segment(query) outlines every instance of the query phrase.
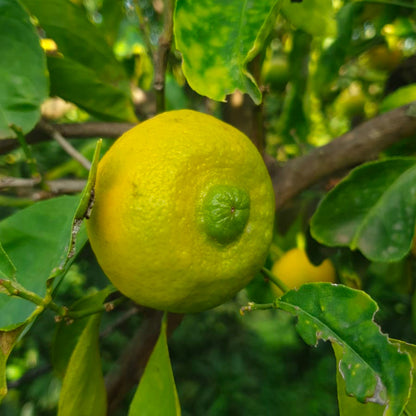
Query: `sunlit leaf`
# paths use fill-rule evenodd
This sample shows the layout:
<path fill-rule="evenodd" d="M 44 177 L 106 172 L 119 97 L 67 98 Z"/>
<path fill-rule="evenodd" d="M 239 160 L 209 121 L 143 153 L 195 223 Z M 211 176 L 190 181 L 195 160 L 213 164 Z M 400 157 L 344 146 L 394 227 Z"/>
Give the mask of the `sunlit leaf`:
<path fill-rule="evenodd" d="M 390 94 L 381 102 L 380 107 L 380 112 L 384 112 L 389 111 L 395 108 L 411 103 L 412 101 L 416 101 L 416 83 L 407 85 L 396 90 Z"/>
<path fill-rule="evenodd" d="M 378 309 L 377 304 L 364 292 L 343 286 L 326 283 L 316 283 L 302 285 L 298 290 L 293 290 L 288 292 L 275 302 L 278 307 L 296 316 L 298 320 L 296 328 L 306 343 L 310 345 L 316 345 L 320 339 L 338 344 L 342 349 L 340 356 L 339 370 L 345 381 L 346 393 L 355 397 L 361 402 L 374 402 L 386 407 L 384 416 L 399 416 L 405 407 L 410 393 L 412 364 L 409 355 L 401 352 L 398 346 L 390 342 L 387 336 L 381 333 L 380 329 L 373 319 Z"/>
<path fill-rule="evenodd" d="M 64 196 L 40 202 L 20 211 L 0 222 L 0 240 L 5 250 L 16 268 L 16 278 L 20 285 L 42 297 L 46 294 L 48 279 L 52 276 L 62 276 L 69 267 L 75 255 L 68 260 L 68 252 L 71 239 L 74 216 L 80 200 L 78 196 Z M 19 323 L 24 322 L 34 311 L 36 306 L 31 302 L 0 293 L 0 328 L 5 329 L 14 327 Z M 85 243 L 87 239 L 85 228 L 83 225 L 78 235 L 74 255 L 78 252 Z"/>
<path fill-rule="evenodd" d="M 129 416 L 148 415 L 180 416 L 181 413 L 171 366 L 168 349 L 166 331 L 167 326 L 166 321 L 166 313 L 162 322 L 160 334 L 158 340 L 150 357 L 130 407 Z"/>
<path fill-rule="evenodd" d="M 45 57 L 41 48 L 39 38 L 30 20 L 29 16 L 17 0 L 0 0 L 0 54 L 1 58 L 0 71 L 0 138 L 15 137 L 15 133 L 8 127 L 12 124 L 22 129 L 23 133 L 29 132 L 40 118 L 40 105 L 48 94 L 48 83 Z"/>
<path fill-rule="evenodd" d="M 394 158 L 386 160 L 374 162 L 363 165 L 355 169 L 342 181 L 322 200 L 311 221 L 311 231 L 314 238 L 325 245 L 332 246 L 349 246 L 352 250 L 358 249 L 369 259 L 373 261 L 396 261 L 401 259 L 409 252 L 415 227 L 416 215 L 416 159 L 410 158 Z"/>
<path fill-rule="evenodd" d="M 290 0 L 283 0 L 281 6 L 281 12 L 294 26 L 314 36 L 331 37 L 335 37 L 337 29 L 332 0 L 311 0 L 299 2 L 294 2 Z"/>
<path fill-rule="evenodd" d="M 130 97 L 121 90 L 100 80 L 97 76 L 94 70 L 68 58 L 50 56 L 47 61 L 50 73 L 51 85 L 51 95 L 55 95 L 73 103 L 90 113 L 102 119 L 125 121 L 129 121 L 133 122 L 137 120 L 135 116 L 132 104 Z"/>
<path fill-rule="evenodd" d="M 51 75 L 51 94 L 59 94 L 63 98 L 70 100 L 93 114 L 109 117 L 109 112 L 112 118 L 131 121 L 135 120 L 130 94 L 129 82 L 123 67 L 116 59 L 110 46 L 101 30 L 90 22 L 83 7 L 79 6 L 68 0 L 22 0 L 31 13 L 35 16 L 48 37 L 54 40 L 58 48 L 58 55 L 65 59 L 58 60 L 49 60 L 48 64 Z M 103 111 L 104 104 L 109 106 L 108 111 Z M 98 107 L 94 113 L 94 102 Z M 93 83 L 87 88 L 88 83 Z M 100 104 L 100 99 L 105 102 Z M 110 97 L 116 101 L 112 102 Z M 76 73 L 76 78 L 72 75 Z"/>
<path fill-rule="evenodd" d="M 248 93 L 257 104 L 261 101 L 261 93 L 254 79 L 247 71 L 247 63 L 255 56 L 273 25 L 278 11 L 278 0 L 255 1 L 251 0 L 243 2 L 239 0 L 230 0 L 226 2 L 219 2 L 212 0 L 193 1 L 189 0 L 177 1 L 175 16 L 175 36 L 177 49 L 182 53 L 183 61 L 183 71 L 190 86 L 198 93 L 218 101 L 223 101 L 227 95 L 237 90 Z"/>
<path fill-rule="evenodd" d="M 77 344 L 71 356 L 63 382 L 58 407 L 58 416 L 88 415 L 101 416 L 106 415 L 107 405 L 106 392 L 102 370 L 99 346 L 99 327 L 101 318 L 101 314 L 94 314 L 88 320 L 88 322 L 78 340 Z"/>

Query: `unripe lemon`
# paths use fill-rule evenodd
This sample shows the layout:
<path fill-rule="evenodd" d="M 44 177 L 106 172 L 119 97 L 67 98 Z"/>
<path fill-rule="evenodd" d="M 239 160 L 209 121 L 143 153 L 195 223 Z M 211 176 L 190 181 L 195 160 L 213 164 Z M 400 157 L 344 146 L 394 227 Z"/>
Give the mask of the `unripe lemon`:
<path fill-rule="evenodd" d="M 272 238 L 274 214 L 274 194 L 270 178 L 261 156 L 250 140 L 236 129 L 213 117 L 190 110 L 182 110 L 163 113 L 131 129 L 115 142 L 99 163 L 95 188 L 95 201 L 87 227 L 90 243 L 100 265 L 113 284 L 124 294 L 139 304 L 158 309 L 178 313 L 195 312 L 211 308 L 228 300 L 249 282 L 264 263 Z"/>
<path fill-rule="evenodd" d="M 279 259 L 275 262 L 272 268 L 272 273 L 285 283 L 289 289 L 299 288 L 303 283 L 320 282 L 335 282 L 336 278 L 336 272 L 332 262 L 328 259 L 324 260 L 320 265 L 316 266 L 310 262 L 305 251 L 299 248 L 295 248 L 288 251 Z M 272 284 L 272 289 L 277 296 L 281 296 L 282 292 L 279 288 Z"/>

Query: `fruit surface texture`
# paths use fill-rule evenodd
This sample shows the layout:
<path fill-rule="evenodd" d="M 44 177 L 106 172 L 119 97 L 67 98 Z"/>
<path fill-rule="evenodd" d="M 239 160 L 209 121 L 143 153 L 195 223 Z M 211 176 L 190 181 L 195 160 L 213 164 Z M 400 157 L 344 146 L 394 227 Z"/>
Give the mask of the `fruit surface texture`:
<path fill-rule="evenodd" d="M 248 138 L 233 127 L 211 116 L 190 110 L 179 110 L 163 113 L 140 124 L 127 132 L 116 141 L 99 163 L 95 188 L 95 201 L 87 227 L 90 243 L 100 265 L 117 289 L 139 304 L 157 309 L 179 313 L 197 312 L 214 307 L 228 300 L 249 282 L 263 265 L 272 239 L 274 215 L 274 194 L 270 178 L 261 156 Z"/>
<path fill-rule="evenodd" d="M 329 259 L 325 259 L 320 265 L 316 266 L 310 262 L 305 251 L 299 248 L 293 248 L 285 253 L 282 257 L 275 262 L 272 268 L 272 273 L 285 283 L 288 288 L 291 289 L 299 288 L 303 283 L 322 282 L 335 282 L 336 278 L 336 272 L 332 263 Z M 271 286 L 277 296 L 283 295 L 282 294 L 281 290 L 274 285 Z"/>

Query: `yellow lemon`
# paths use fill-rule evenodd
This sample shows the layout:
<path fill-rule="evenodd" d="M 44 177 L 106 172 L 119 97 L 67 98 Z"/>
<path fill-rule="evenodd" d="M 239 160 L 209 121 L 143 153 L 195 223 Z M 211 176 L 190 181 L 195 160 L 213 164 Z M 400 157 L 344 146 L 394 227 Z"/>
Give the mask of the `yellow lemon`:
<path fill-rule="evenodd" d="M 324 260 L 320 265 L 316 266 L 310 262 L 305 251 L 299 248 L 295 248 L 288 251 L 279 259 L 275 262 L 272 268 L 272 273 L 285 283 L 289 289 L 297 288 L 305 283 L 318 282 L 335 282 L 336 278 L 336 272 L 332 262 L 328 259 Z M 281 296 L 283 292 L 272 283 L 272 289 L 277 296 Z"/>
<path fill-rule="evenodd" d="M 248 138 L 233 127 L 211 116 L 189 110 L 165 112 L 140 124 L 127 132 L 116 141 L 99 163 L 95 191 L 95 202 L 87 226 L 90 243 L 100 265 L 113 284 L 124 294 L 139 304 L 157 309 L 180 313 L 195 312 L 211 308 L 228 300 L 249 282 L 264 263 L 272 239 L 274 215 L 274 194 L 270 178 L 261 156 Z"/>

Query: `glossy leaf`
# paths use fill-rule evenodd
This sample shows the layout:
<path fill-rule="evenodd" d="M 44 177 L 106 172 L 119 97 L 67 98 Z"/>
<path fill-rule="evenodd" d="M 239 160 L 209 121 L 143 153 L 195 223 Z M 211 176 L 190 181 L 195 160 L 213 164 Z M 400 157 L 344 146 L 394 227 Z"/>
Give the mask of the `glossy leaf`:
<path fill-rule="evenodd" d="M 384 112 L 389 111 L 395 108 L 411 103 L 412 101 L 416 101 L 416 83 L 408 85 L 403 87 L 399 88 L 389 95 L 381 102 L 380 107 L 380 112 Z"/>
<path fill-rule="evenodd" d="M 415 227 L 416 213 L 416 159 L 410 158 L 396 158 L 365 164 L 355 169 L 342 181 L 322 200 L 311 221 L 311 233 L 316 240 L 328 246 L 348 246 L 353 250 L 358 249 L 369 259 L 373 261 L 396 261 L 401 259 L 409 252 Z"/>
<path fill-rule="evenodd" d="M 9 356 L 16 342 L 24 327 L 23 325 L 10 331 L 0 331 L 0 404 L 4 397 L 7 393 L 6 370 L 6 363 Z"/>
<path fill-rule="evenodd" d="M 0 71 L 0 138 L 15 137 L 15 133 L 8 126 L 14 125 L 22 129 L 23 133 L 29 132 L 40 118 L 40 105 L 48 94 L 48 83 L 45 57 L 41 48 L 39 39 L 27 13 L 17 0 L 0 0 L 0 54 L 1 58 Z"/>
<path fill-rule="evenodd" d="M 0 222 L 0 240 L 5 250 L 16 268 L 16 278 L 20 285 L 42 297 L 46 294 L 48 278 L 52 276 L 62 276 L 69 267 L 74 257 L 73 255 L 68 261 L 68 253 L 75 211 L 79 203 L 79 196 L 64 196 L 40 202 L 20 211 Z M 35 311 L 35 305 L 28 301 L 0 293 L 0 328 L 4 329 L 11 328 L 24 321 Z M 77 242 L 74 254 L 78 252 L 85 243 L 87 238 L 84 226 L 77 235 Z"/>
<path fill-rule="evenodd" d="M 61 321 L 57 326 L 53 343 L 52 356 L 52 363 L 55 371 L 59 376 L 63 378 L 65 374 L 70 358 L 74 350 L 81 335 L 88 324 L 90 316 L 86 315 L 83 317 L 75 320 L 69 324 L 65 321 Z M 76 301 L 69 309 L 69 313 L 76 312 L 79 314 L 86 314 L 92 310 L 98 310 L 111 292 L 115 290 L 113 287 L 108 287 L 96 293 L 87 295 Z"/>
<path fill-rule="evenodd" d="M 347 416 L 355 414 L 358 414 L 366 416 L 383 416 L 385 408 L 375 403 L 361 403 L 346 394 L 345 387 L 345 382 L 340 372 L 337 370 L 336 380 L 337 378 L 337 391 L 340 416 Z M 416 346 L 402 342 L 403 341 L 390 340 L 398 345 L 399 345 L 400 350 L 408 353 L 414 364 L 416 361 Z M 406 413 L 412 415 L 416 413 L 416 387 L 413 381 L 410 397 L 405 409 Z M 342 356 L 342 348 L 336 343 L 332 344 L 334 350 L 338 368 L 340 360 Z M 412 374 L 414 380 L 415 375 L 415 369 L 413 365 Z"/>
<path fill-rule="evenodd" d="M 290 0 L 283 0 L 281 4 L 281 12 L 294 26 L 314 36 L 331 37 L 335 37 L 337 29 L 332 0 L 311 0 L 299 2 L 294 2 Z"/>
<path fill-rule="evenodd" d="M 88 415 L 101 416 L 105 416 L 107 409 L 106 391 L 103 377 L 99 347 L 99 327 L 101 318 L 101 314 L 94 314 L 88 320 L 88 322 L 78 340 L 77 344 L 71 356 L 63 382 L 58 407 L 58 416 Z"/>
<path fill-rule="evenodd" d="M 130 98 L 121 90 L 100 80 L 96 75 L 95 71 L 69 58 L 49 56 L 47 61 L 50 73 L 51 85 L 51 95 L 55 95 L 73 103 L 91 114 L 103 119 L 135 122 L 136 119 Z"/>
<path fill-rule="evenodd" d="M 298 332 L 307 344 L 316 345 L 320 339 L 338 344 L 342 349 L 339 369 L 345 381 L 347 394 L 355 397 L 361 402 L 374 402 L 386 407 L 385 416 L 397 416 L 401 414 L 407 402 L 410 393 L 412 364 L 408 354 L 400 352 L 398 346 L 390 343 L 386 335 L 382 334 L 378 326 L 373 319 L 378 309 L 377 304 L 364 292 L 343 286 L 326 283 L 304 284 L 297 290 L 289 291 L 276 301 L 276 306 L 296 316 L 298 320 L 296 327 Z"/>
<path fill-rule="evenodd" d="M 160 334 L 156 344 L 148 362 L 130 407 L 129 416 L 151 416 L 155 415 L 174 416 L 180 416 L 181 413 L 171 366 L 168 349 L 166 331 L 167 326 L 165 313 L 162 323 Z"/>
<path fill-rule="evenodd" d="M 248 72 L 246 66 L 259 50 L 265 38 L 273 26 L 278 10 L 278 0 L 250 1 L 230 0 L 224 3 L 211 0 L 194 1 L 188 0 L 177 1 L 176 7 L 174 28 L 177 49 L 182 53 L 183 62 L 182 68 L 189 85 L 198 93 L 218 101 L 223 101 L 227 95 L 237 90 L 249 94 L 256 103 L 261 102 L 261 93 L 253 78 Z"/>
<path fill-rule="evenodd" d="M 0 242 L 0 279 L 4 279 L 15 280 L 16 273 L 16 269 L 14 265 L 9 256 L 8 256 Z M 0 290 L 1 292 L 1 287 Z"/>
<path fill-rule="evenodd" d="M 65 58 L 58 61 L 49 59 L 48 65 L 51 76 L 51 95 L 60 93 L 61 97 L 71 101 L 95 115 L 109 117 L 108 113 L 115 119 L 131 121 L 135 120 L 128 80 L 123 67 L 117 60 L 103 33 L 88 20 L 84 9 L 68 0 L 22 0 L 29 10 L 38 20 L 47 37 L 52 38 L 58 46 L 59 56 Z M 104 104 L 109 106 L 108 111 L 103 111 Z M 83 91 L 89 82 L 93 84 Z M 94 102 L 98 106 L 94 112 Z M 111 99 L 118 100 L 112 104 Z M 101 99 L 105 102 L 100 104 Z M 72 76 L 76 73 L 77 77 Z"/>

